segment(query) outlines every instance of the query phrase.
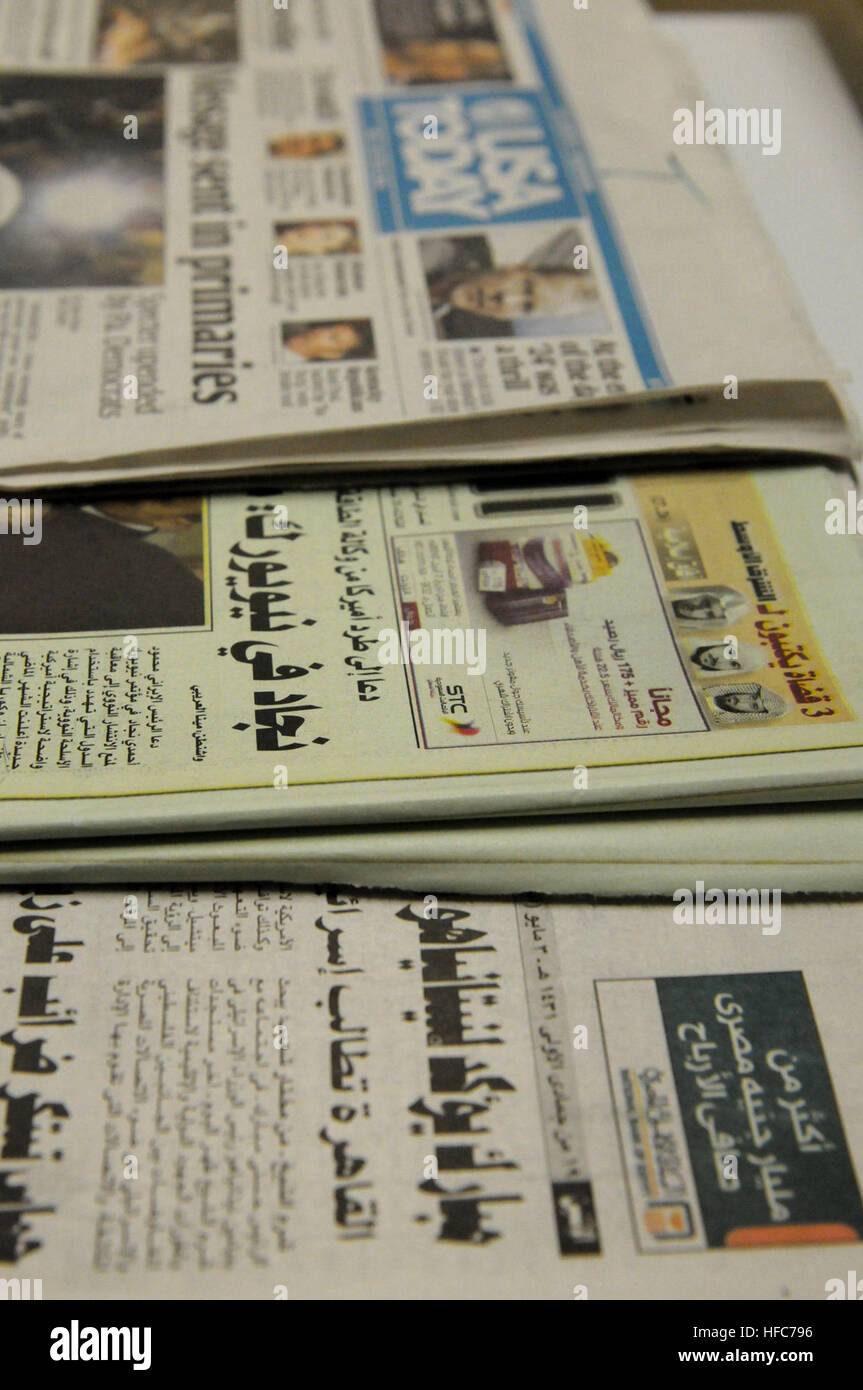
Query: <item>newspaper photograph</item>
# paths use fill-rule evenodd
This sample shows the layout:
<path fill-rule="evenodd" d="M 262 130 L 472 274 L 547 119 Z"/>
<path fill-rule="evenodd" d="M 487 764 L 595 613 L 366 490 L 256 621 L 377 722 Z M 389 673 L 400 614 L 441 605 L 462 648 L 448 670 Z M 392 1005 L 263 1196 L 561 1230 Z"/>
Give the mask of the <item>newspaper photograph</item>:
<path fill-rule="evenodd" d="M 857 538 L 818 535 L 811 524 L 837 486 L 838 475 L 811 469 L 612 475 L 588 485 L 426 484 L 193 495 L 102 495 L 45 502 L 38 512 L 39 538 L 21 532 L 29 511 L 10 509 L 0 543 L 0 791 L 3 838 L 126 833 L 404 820 L 681 806 L 735 794 L 749 801 L 860 796 L 861 638 L 842 618 L 848 596 L 861 584 Z"/>
<path fill-rule="evenodd" d="M 140 105 L 137 140 L 128 143 L 117 140 L 130 94 L 128 83 L 99 81 L 86 77 L 4 77 L 3 94 L 12 119 L 2 127 L 2 175 L 10 203 L 0 231 L 0 285 L 4 291 L 51 290 L 97 287 L 130 289 L 163 283 L 164 209 L 164 84 L 161 78 L 140 79 L 133 90 Z M 104 219 L 104 202 L 111 203 L 113 218 Z"/>
<path fill-rule="evenodd" d="M 836 906 L 826 918 L 811 907 L 786 905 L 780 933 L 767 937 L 750 925 L 687 929 L 673 922 L 669 903 L 635 910 L 529 902 L 227 887 L 3 893 L 0 903 L 0 1273 L 13 1297 L 68 1298 L 285 1300 L 330 1298 L 586 1299 L 704 1297 L 824 1299 L 863 1239 L 863 1214 L 857 1169 L 862 1143 L 856 1044 L 844 1023 L 860 992 L 859 905 Z"/>
<path fill-rule="evenodd" d="M 710 391 L 711 424 L 730 442 L 752 444 L 759 410 L 740 382 L 773 384 L 776 419 L 796 409 L 786 388 L 833 380 L 788 283 L 745 204 L 721 149 L 675 146 L 670 120 L 680 75 L 634 0 L 581 13 L 548 0 L 410 0 L 297 0 L 282 8 L 252 0 L 127 0 L 0 0 L 0 477 L 118 458 L 117 474 L 169 452 L 161 466 L 184 472 L 183 450 L 274 439 L 288 464 L 296 440 L 307 458 L 327 459 L 327 437 L 364 452 L 384 427 L 457 424 L 501 415 L 617 404 L 652 394 L 669 409 L 662 428 L 686 413 L 686 387 Z M 835 428 L 832 453 L 854 445 L 831 386 L 812 412 L 809 448 L 825 446 L 814 425 Z M 607 410 L 597 428 L 618 428 L 620 411 Z M 578 439 L 561 436 L 553 448 L 571 454 Z M 405 454 L 423 446 L 414 429 Z"/>
<path fill-rule="evenodd" d="M 153 0 L 134 0 L 130 3 L 116 4 L 109 0 L 100 0 L 97 15 L 98 26 L 95 51 L 92 55 L 97 66 L 112 70 L 177 63 L 235 63 L 239 57 L 238 13 L 235 0 Z"/>

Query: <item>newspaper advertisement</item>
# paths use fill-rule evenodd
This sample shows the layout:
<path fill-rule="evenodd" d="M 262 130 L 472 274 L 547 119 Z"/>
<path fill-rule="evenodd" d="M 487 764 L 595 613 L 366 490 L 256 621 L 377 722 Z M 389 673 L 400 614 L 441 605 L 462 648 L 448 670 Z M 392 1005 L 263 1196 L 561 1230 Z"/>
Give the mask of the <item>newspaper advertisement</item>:
<path fill-rule="evenodd" d="M 618 475 L 588 486 L 468 483 L 190 496 L 103 496 L 44 504 L 38 534 L 0 536 L 0 782 L 4 837 L 25 838 L 39 825 L 56 834 L 145 832 L 164 825 L 277 824 L 450 814 L 610 806 L 627 794 L 629 776 L 645 801 L 698 795 L 714 776 L 752 796 L 777 794 L 785 767 L 823 796 L 841 781 L 859 780 L 860 638 L 840 621 L 846 594 L 860 579 L 855 537 L 813 536 L 812 517 L 837 481 L 824 470 Z"/>
<path fill-rule="evenodd" d="M 0 0 L 0 435 L 3 462 L 12 469 L 237 441 L 570 407 L 693 385 L 722 389 L 725 381 L 821 380 L 827 371 L 771 252 L 744 208 L 721 149 L 674 146 L 671 116 L 682 79 L 635 3 L 586 10 L 529 0 L 299 0 L 281 8 L 266 0 L 126 0 Z"/>
<path fill-rule="evenodd" d="M 719 1297 L 824 1299 L 863 1239 L 863 1209 L 856 1169 L 863 1143 L 855 1040 L 846 1028 L 860 990 L 859 905 L 822 912 L 786 905 L 781 933 L 767 937 L 752 925 L 688 928 L 673 924 L 669 905 L 627 911 L 501 900 L 383 897 L 338 890 L 163 888 L 82 893 L 6 892 L 0 899 L 0 1273 L 6 1298 L 504 1298 Z"/>

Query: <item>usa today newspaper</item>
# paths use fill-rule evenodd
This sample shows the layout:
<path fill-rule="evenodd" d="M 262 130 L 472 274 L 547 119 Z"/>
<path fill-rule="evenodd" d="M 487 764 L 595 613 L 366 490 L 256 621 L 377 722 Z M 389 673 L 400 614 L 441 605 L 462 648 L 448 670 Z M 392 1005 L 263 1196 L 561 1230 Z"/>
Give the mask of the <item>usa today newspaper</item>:
<path fill-rule="evenodd" d="M 697 107 L 698 86 L 635 0 L 581 7 L 557 0 L 298 0 L 282 7 L 262 0 L 126 0 L 0 0 L 0 486 L 317 465 L 546 456 L 725 446 L 851 455 L 857 446 L 836 374 L 809 329 L 795 293 L 719 145 L 681 142 L 679 111 Z"/>

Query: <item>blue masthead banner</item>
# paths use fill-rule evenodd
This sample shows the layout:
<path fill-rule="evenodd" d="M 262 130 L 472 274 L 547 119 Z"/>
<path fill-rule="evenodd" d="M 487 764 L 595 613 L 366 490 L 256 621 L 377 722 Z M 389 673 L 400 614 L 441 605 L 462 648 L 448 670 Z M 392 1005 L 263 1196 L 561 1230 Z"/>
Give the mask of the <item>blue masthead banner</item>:
<path fill-rule="evenodd" d="M 360 108 L 371 186 L 380 229 L 386 233 L 568 218 L 584 215 L 585 208 L 566 170 L 539 93 L 526 89 L 503 92 L 455 93 L 361 100 Z"/>

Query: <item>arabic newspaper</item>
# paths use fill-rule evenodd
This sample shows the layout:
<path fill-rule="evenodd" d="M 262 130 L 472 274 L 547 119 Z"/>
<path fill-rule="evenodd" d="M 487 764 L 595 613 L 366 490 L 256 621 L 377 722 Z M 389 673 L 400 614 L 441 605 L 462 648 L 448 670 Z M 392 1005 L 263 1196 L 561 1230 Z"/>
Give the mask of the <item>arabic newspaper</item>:
<path fill-rule="evenodd" d="M 424 484 L 182 496 L 102 497 L 46 504 L 39 513 L 40 539 L 11 531 L 0 538 L 0 750 L 2 839 L 131 834 L 465 817 L 860 795 L 861 635 L 843 620 L 848 602 L 861 583 L 861 558 L 856 536 L 826 534 L 824 515 L 845 479 L 824 469 L 764 469 L 746 473 L 718 471 L 615 475 L 589 485 Z"/>
<path fill-rule="evenodd" d="M 856 1040 L 848 1026 L 861 988 L 859 907 L 785 907 L 779 929 L 677 925 L 669 904 L 632 911 L 492 900 L 387 897 L 253 888 L 4 894 L 0 900 L 0 1270 L 6 1279 L 39 1284 L 41 1298 L 277 1299 L 391 1297 L 603 1299 L 617 1297 L 824 1298 L 847 1270 L 847 1243 L 863 1239 L 863 1209 L 855 1166 L 863 1149 Z"/>

